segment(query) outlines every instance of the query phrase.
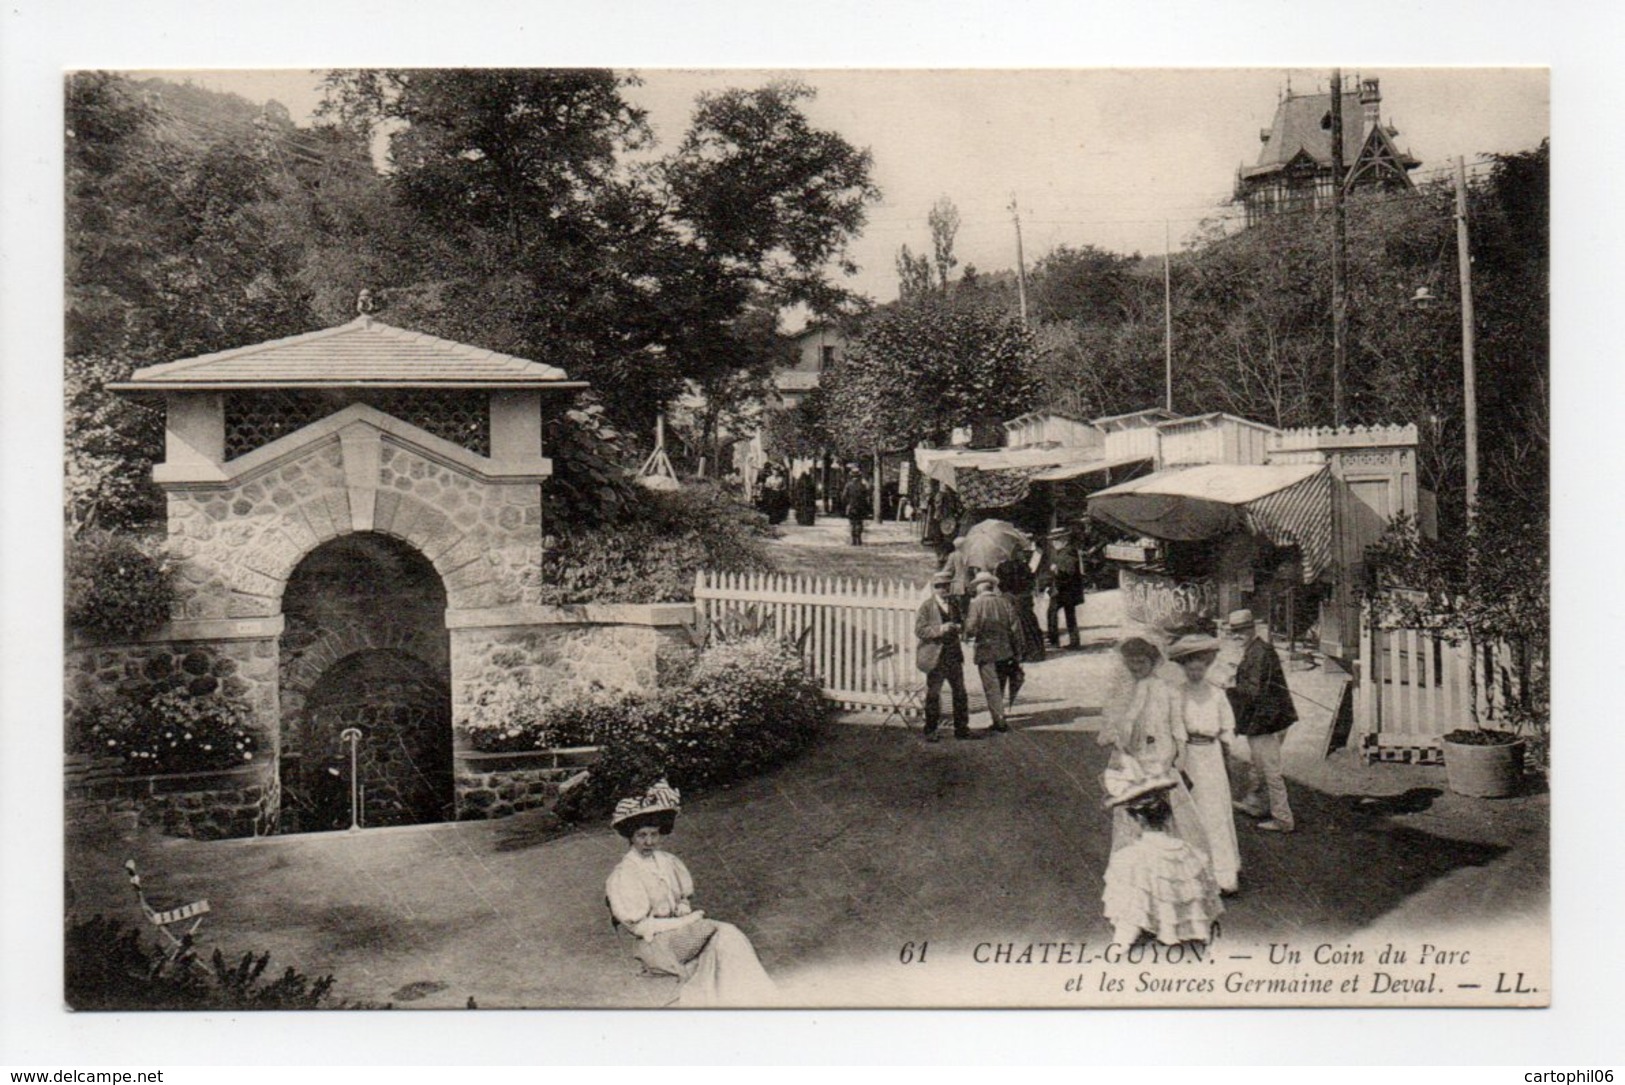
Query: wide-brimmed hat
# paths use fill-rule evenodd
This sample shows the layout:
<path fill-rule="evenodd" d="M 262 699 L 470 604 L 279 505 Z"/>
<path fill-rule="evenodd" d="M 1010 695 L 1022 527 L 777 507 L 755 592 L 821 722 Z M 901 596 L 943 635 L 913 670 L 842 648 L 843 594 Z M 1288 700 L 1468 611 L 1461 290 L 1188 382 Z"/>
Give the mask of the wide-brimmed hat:
<path fill-rule="evenodd" d="M 1134 757 L 1123 755 L 1118 764 L 1105 770 L 1102 781 L 1105 792 L 1104 805 L 1108 807 L 1124 806 L 1152 794 L 1172 789 L 1177 781 L 1170 772 L 1149 773 Z"/>
<path fill-rule="evenodd" d="M 641 827 L 654 824 L 664 834 L 671 832 L 680 806 L 680 792 L 662 779 L 653 784 L 643 796 L 623 798 L 616 803 L 610 826 L 623 836 L 629 838 Z"/>
<path fill-rule="evenodd" d="M 1254 626 L 1253 612 L 1249 610 L 1232 610 L 1229 617 L 1224 620 L 1224 624 L 1232 629 L 1250 629 Z"/>
<path fill-rule="evenodd" d="M 972 586 L 976 587 L 985 583 L 989 583 L 996 587 L 1000 584 L 996 573 L 985 569 L 978 572 L 972 581 Z"/>
<path fill-rule="evenodd" d="M 953 574 L 947 570 L 940 570 L 932 575 L 930 582 L 932 586 L 944 584 L 951 584 L 954 578 Z"/>
<path fill-rule="evenodd" d="M 1178 638 L 1168 648 L 1166 652 L 1168 658 L 1174 661 L 1209 652 L 1216 652 L 1220 646 L 1217 638 L 1206 634 L 1188 634 Z"/>

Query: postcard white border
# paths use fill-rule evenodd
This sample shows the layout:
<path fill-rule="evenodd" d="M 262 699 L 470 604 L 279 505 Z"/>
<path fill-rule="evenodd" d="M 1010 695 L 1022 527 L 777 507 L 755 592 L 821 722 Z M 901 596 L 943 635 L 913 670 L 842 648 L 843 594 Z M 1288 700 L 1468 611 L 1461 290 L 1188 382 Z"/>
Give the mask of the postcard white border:
<path fill-rule="evenodd" d="M 1579 3 L 1444 3 L 1419 16 L 1415 4 L 1391 0 L 1330 6 L 1265 2 L 1082 5 L 1075 2 L 820 2 L 769 18 L 770 5 L 736 3 L 470 3 L 446 7 L 440 20 L 411 6 L 296 0 L 267 5 L 13 1 L 0 10 L 3 289 L 0 293 L 0 478 L 3 482 L 0 654 L 0 839 L 4 888 L 0 1060 L 16 1066 L 229 1064 L 247 1057 L 302 1063 L 512 1063 L 580 1061 L 1430 1062 L 1584 1063 L 1617 1052 L 1618 1023 L 1610 1013 L 1623 954 L 1615 916 L 1623 888 L 1614 812 L 1622 726 L 1604 681 L 1620 674 L 1619 651 L 1604 648 L 1622 611 L 1606 571 L 1623 544 L 1612 466 L 1620 463 L 1620 368 L 1603 316 L 1617 291 L 1619 129 L 1613 48 L 1623 39 L 1620 13 Z M 1554 204 L 1555 449 L 1558 774 L 1553 793 L 1553 1006 L 1550 1010 L 817 1012 L 706 1016 L 573 1012 L 442 1016 L 318 1014 L 268 1019 L 69 1015 L 58 1011 L 61 829 L 40 814 L 58 806 L 60 333 L 60 76 L 65 67 L 307 67 L 383 63 L 738 67 L 823 66 L 974 67 L 1384 65 L 1552 65 L 1558 172 Z"/>

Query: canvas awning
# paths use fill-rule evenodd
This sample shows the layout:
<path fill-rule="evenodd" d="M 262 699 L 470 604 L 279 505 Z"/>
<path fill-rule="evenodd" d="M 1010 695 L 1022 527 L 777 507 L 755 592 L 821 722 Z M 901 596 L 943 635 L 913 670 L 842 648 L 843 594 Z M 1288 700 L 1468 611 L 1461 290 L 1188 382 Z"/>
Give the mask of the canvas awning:
<path fill-rule="evenodd" d="M 1304 582 L 1314 581 L 1329 566 L 1331 557 L 1331 479 L 1325 464 L 1290 465 L 1205 465 L 1157 472 L 1092 494 L 1088 502 L 1088 515 L 1123 530 L 1168 541 L 1200 541 L 1243 530 L 1279 546 L 1297 546 L 1301 552 Z"/>
<path fill-rule="evenodd" d="M 1007 449 L 967 450 L 963 449 L 915 449 L 915 461 L 922 473 L 952 489 L 961 489 L 961 474 L 968 471 L 991 472 L 1019 472 L 1022 476 L 1039 481 L 1061 481 L 1116 467 L 1125 466 L 1144 458 L 1106 459 L 1099 448 L 1057 447 Z"/>

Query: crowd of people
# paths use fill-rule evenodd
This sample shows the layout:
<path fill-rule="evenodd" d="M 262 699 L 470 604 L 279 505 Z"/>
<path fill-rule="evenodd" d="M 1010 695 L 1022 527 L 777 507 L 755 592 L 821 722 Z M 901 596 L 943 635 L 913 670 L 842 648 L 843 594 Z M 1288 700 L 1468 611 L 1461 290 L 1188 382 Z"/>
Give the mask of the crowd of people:
<path fill-rule="evenodd" d="M 1297 716 L 1280 659 L 1248 610 L 1236 610 L 1223 625 L 1241 652 L 1234 680 L 1224 689 L 1209 679 L 1222 642 L 1209 631 L 1179 631 L 1162 649 L 1148 637 L 1128 636 L 1115 645 L 1131 683 L 1124 704 L 1104 719 L 1097 741 L 1109 750 L 1102 778 L 1103 802 L 1110 816 L 1110 857 L 1104 878 L 1103 911 L 1118 942 L 1204 943 L 1216 936 L 1225 898 L 1241 891 L 1242 875 L 1236 816 L 1252 819 L 1258 831 L 1290 834 L 1296 827 L 1282 768 L 1282 738 Z M 989 569 L 971 564 L 964 538 L 954 541 L 916 614 L 917 666 L 925 674 L 924 741 L 940 741 L 943 688 L 947 686 L 954 738 L 968 741 L 1011 732 L 1007 711 L 1023 690 L 1024 664 L 1043 659 L 1047 647 L 1058 648 L 1063 617 L 1072 647 L 1080 646 L 1076 609 L 1084 603 L 1082 557 L 1069 529 L 1051 531 L 1038 549 L 1015 547 Z M 770 1000 L 774 989 L 747 937 L 734 926 L 707 917 L 692 906 L 694 883 L 683 862 L 658 846 L 675 822 L 679 794 L 662 781 L 643 795 L 622 800 L 611 824 L 631 845 L 605 886 L 614 921 L 638 939 L 635 955 L 647 972 L 680 978 L 679 1005 L 758 1005 Z M 984 732 L 970 729 L 965 663 L 973 663 L 993 722 Z M 1247 783 L 1239 798 L 1232 794 L 1229 757 L 1242 740 L 1249 746 Z M 1036 594 L 1048 594 L 1046 629 L 1037 620 Z M 1158 674 L 1165 658 L 1180 674 L 1176 681 Z M 855 470 L 849 477 L 848 493 L 867 488 Z"/>
<path fill-rule="evenodd" d="M 1125 706 L 1106 720 L 1097 740 L 1111 750 L 1104 785 L 1112 819 L 1112 857 L 1106 893 L 1107 916 L 1116 926 L 1137 924 L 1128 940 L 1206 941 L 1207 924 L 1223 912 L 1220 898 L 1239 892 L 1242 872 L 1235 816 L 1252 818 L 1260 832 L 1290 833 L 1296 829 L 1281 764 L 1282 737 L 1297 717 L 1279 657 L 1267 638 L 1258 637 L 1252 612 L 1238 609 L 1224 623 L 1241 656 L 1232 685 L 1224 690 L 1209 679 L 1222 643 L 1211 633 L 1190 630 L 1172 637 L 1165 656 L 1181 673 L 1177 683 L 1157 675 L 1165 652 L 1146 637 L 1128 636 L 1117 647 L 1133 686 Z M 971 565 L 965 538 L 956 539 L 916 616 L 917 666 L 926 674 L 924 740 L 940 741 L 943 687 L 948 687 L 954 736 L 962 741 L 1009 733 L 1008 710 L 1024 685 L 1023 663 L 1044 658 L 1044 641 L 1057 648 L 1063 616 L 1072 646 L 1078 646 L 1076 608 L 1083 603 L 1083 572 L 1077 548 L 1065 527 L 1053 531 L 1038 552 L 1016 550 L 990 570 Z M 985 731 L 970 730 L 964 673 L 967 645 L 993 724 Z M 1248 785 L 1239 798 L 1232 794 L 1229 763 L 1240 740 L 1248 743 Z M 1049 595 L 1047 630 L 1039 628 L 1034 599 L 1039 590 Z M 1167 899 L 1140 900 L 1146 887 L 1160 887 Z"/>

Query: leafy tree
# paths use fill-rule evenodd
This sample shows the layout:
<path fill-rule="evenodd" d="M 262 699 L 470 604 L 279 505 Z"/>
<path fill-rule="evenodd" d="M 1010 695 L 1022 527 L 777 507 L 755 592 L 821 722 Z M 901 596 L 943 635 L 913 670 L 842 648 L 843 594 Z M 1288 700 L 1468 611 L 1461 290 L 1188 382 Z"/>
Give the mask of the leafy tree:
<path fill-rule="evenodd" d="M 1036 320 L 1041 323 L 1072 322 L 1108 324 L 1139 314 L 1142 305 L 1138 283 L 1132 271 L 1141 261 L 1139 255 L 1125 256 L 1086 245 L 1079 247 L 1061 245 L 1038 261 L 1031 274 L 1029 291 Z"/>
<path fill-rule="evenodd" d="M 868 180 L 869 156 L 833 133 L 814 128 L 798 107 L 814 91 L 794 81 L 700 96 L 689 132 L 668 158 L 632 163 L 651 141 L 643 116 L 623 96 L 633 77 L 588 70 L 393 70 L 336 73 L 331 79 L 331 113 L 361 130 L 391 122 L 392 190 L 422 237 L 402 258 L 387 297 L 412 323 L 452 337 L 552 362 L 617 394 L 604 404 L 620 423 L 641 433 L 690 382 L 718 389 L 736 382 L 740 320 L 753 305 L 805 304 L 820 312 L 852 301 L 830 274 L 853 270 L 844 253 L 876 192 Z"/>
<path fill-rule="evenodd" d="M 149 480 L 152 461 L 161 448 L 161 415 L 105 392 L 105 384 L 127 378 L 135 367 L 309 330 L 316 321 L 302 274 L 307 246 L 279 227 L 278 200 L 291 180 L 280 151 L 293 128 L 284 115 L 265 114 L 236 97 L 97 71 L 70 74 L 65 87 L 66 155 L 66 343 L 67 515 L 71 528 L 139 526 L 160 517 L 163 506 Z"/>
<path fill-rule="evenodd" d="M 941 291 L 947 293 L 950 273 L 958 262 L 954 254 L 954 244 L 961 222 L 960 215 L 954 203 L 944 195 L 933 206 L 927 216 L 931 235 L 933 256 Z"/>
<path fill-rule="evenodd" d="M 866 320 L 846 353 L 824 377 L 829 432 L 844 453 L 861 454 L 877 448 L 907 448 L 919 443 L 944 443 L 954 427 L 982 420 L 1007 418 L 1031 409 L 1037 399 L 1036 350 L 1032 335 L 1005 312 L 935 300 L 878 310 Z"/>
<path fill-rule="evenodd" d="M 899 284 L 899 300 L 904 304 L 930 297 L 932 291 L 932 271 L 929 258 L 922 254 L 916 256 L 905 243 L 899 248 L 895 261 Z"/>
<path fill-rule="evenodd" d="M 828 394 L 823 386 L 812 388 L 794 407 L 766 412 L 762 420 L 761 435 L 764 450 L 768 456 L 780 459 L 821 457 L 834 443 L 828 431 L 827 416 Z"/>
<path fill-rule="evenodd" d="M 761 424 L 765 406 L 773 398 L 772 372 L 795 363 L 794 346 L 777 331 L 777 316 L 770 309 L 752 308 L 723 328 L 707 348 L 710 353 L 705 371 L 690 382 L 691 395 L 683 399 L 667 417 L 704 462 L 705 474 L 716 478 L 725 473 L 724 436 L 733 441 L 754 434 Z"/>

